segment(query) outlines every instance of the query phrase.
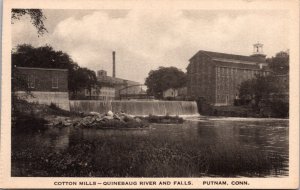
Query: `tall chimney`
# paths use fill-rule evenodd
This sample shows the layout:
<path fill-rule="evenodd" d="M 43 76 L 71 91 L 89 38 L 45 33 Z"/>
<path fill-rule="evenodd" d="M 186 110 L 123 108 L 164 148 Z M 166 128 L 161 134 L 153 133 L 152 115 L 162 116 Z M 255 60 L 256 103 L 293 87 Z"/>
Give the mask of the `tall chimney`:
<path fill-rule="evenodd" d="M 113 62 L 113 71 L 112 75 L 115 79 L 116 76 L 116 72 L 115 74 L 116 71 L 115 68 L 116 70 L 115 65 L 115 51 L 113 51 L 112 54 L 113 58 L 112 56 Z"/>

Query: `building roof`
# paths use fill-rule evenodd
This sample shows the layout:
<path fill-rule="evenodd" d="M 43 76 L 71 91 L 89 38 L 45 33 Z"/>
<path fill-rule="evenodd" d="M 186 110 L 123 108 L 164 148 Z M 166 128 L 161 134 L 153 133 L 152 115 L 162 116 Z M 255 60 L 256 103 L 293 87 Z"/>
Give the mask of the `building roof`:
<path fill-rule="evenodd" d="M 248 62 L 265 63 L 265 61 L 263 61 L 260 59 L 256 57 L 240 55 L 231 54 L 215 52 L 201 50 L 197 52 L 190 60 L 197 56 L 197 55 L 201 54 L 201 53 L 206 55 L 214 59 L 218 59 L 234 60 Z"/>
<path fill-rule="evenodd" d="M 119 78 L 108 76 L 97 76 L 98 81 L 101 82 L 108 83 L 112 83 L 118 85 L 127 83 L 128 84 L 139 84 L 141 83 L 129 80 Z"/>

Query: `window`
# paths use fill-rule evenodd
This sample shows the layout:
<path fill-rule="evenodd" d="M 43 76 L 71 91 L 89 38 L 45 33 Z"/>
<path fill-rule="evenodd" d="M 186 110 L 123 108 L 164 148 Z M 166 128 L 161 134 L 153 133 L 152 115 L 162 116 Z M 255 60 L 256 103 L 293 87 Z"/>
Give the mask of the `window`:
<path fill-rule="evenodd" d="M 27 84 L 28 88 L 35 88 L 35 79 L 34 75 L 30 75 L 28 76 L 27 77 Z"/>
<path fill-rule="evenodd" d="M 58 88 L 58 77 L 57 76 L 53 76 L 52 79 L 52 88 Z"/>

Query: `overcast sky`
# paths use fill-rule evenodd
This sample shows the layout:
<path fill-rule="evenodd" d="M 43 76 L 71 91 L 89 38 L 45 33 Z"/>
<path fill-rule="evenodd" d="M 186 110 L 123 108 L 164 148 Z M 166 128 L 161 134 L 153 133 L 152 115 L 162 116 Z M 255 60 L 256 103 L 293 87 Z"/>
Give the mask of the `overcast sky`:
<path fill-rule="evenodd" d="M 29 18 L 24 17 L 12 25 L 12 43 L 13 47 L 19 44 L 27 43 L 36 47 L 49 44 L 56 50 L 61 50 L 69 54 L 73 60 L 81 66 L 94 70 L 105 69 L 110 76 L 112 72 L 112 51 L 116 51 L 116 73 L 117 77 L 143 82 L 151 69 L 156 69 L 160 66 L 175 66 L 185 72 L 190 57 L 200 50 L 205 50 L 244 55 L 250 55 L 253 50 L 253 44 L 258 41 L 264 44 L 264 53 L 269 57 L 274 56 L 277 52 L 288 49 L 288 13 L 281 11 L 236 11 L 170 10 L 155 11 L 147 10 L 43 10 L 46 17 L 45 26 L 49 32 L 39 37 L 36 30 L 30 23 Z"/>

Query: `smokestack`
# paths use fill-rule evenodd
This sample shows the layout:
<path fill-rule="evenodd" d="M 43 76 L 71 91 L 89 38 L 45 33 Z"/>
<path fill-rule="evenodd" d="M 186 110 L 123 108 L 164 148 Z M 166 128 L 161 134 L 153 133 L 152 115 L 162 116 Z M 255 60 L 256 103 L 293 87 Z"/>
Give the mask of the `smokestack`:
<path fill-rule="evenodd" d="M 113 58 L 112 56 L 113 62 L 113 71 L 112 76 L 115 78 L 116 77 L 115 68 L 116 70 L 115 65 L 115 51 L 113 51 L 112 54 Z"/>

